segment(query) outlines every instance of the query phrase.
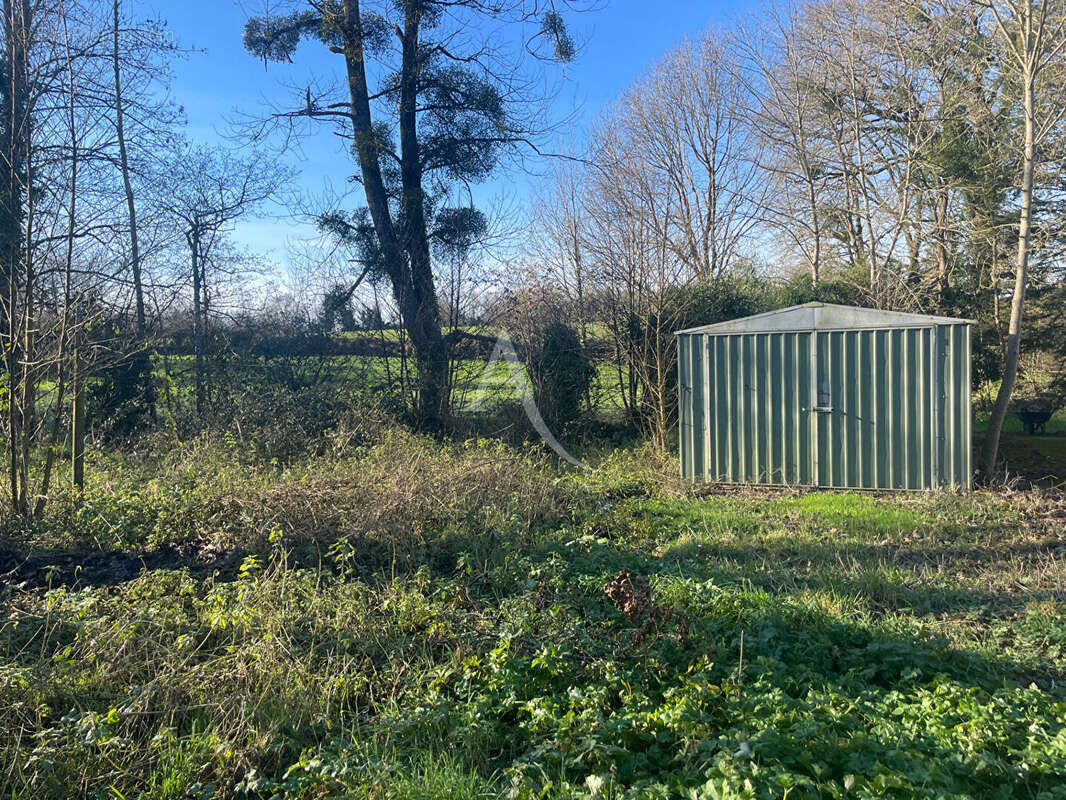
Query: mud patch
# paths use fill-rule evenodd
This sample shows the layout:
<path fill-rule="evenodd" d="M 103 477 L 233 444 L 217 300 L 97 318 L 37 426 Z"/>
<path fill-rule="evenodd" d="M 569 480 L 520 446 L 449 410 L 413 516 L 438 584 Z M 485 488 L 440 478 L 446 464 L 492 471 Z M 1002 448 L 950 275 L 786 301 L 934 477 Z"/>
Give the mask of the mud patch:
<path fill-rule="evenodd" d="M 84 550 L 31 550 L 23 552 L 13 549 L 0 547 L 0 582 L 23 591 L 60 586 L 73 587 L 90 587 L 118 584 L 135 579 L 145 570 L 174 569 L 186 569 L 195 574 L 205 574 L 217 570 L 222 578 L 235 573 L 243 555 L 208 546 L 204 547 L 189 543 L 166 545 L 151 551 L 143 552 Z"/>

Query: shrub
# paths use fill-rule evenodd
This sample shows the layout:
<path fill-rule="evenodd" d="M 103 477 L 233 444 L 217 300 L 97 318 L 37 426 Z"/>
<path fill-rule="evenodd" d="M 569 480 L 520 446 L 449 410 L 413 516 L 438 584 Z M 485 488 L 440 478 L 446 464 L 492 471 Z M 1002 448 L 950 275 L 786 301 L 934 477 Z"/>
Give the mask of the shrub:
<path fill-rule="evenodd" d="M 533 387 L 534 398 L 543 417 L 549 426 L 564 429 L 577 421 L 581 415 L 583 403 L 589 392 L 595 371 L 576 333 L 564 324 L 556 322 L 549 325 L 539 346 L 527 354 L 527 366 Z"/>
<path fill-rule="evenodd" d="M 771 310 L 778 307 L 782 299 L 772 285 L 750 273 L 740 273 L 733 275 L 725 275 L 713 280 L 679 288 L 669 294 L 664 314 L 670 320 L 663 328 L 672 330 L 727 321 Z"/>
<path fill-rule="evenodd" d="M 128 436 L 144 428 L 153 416 L 155 397 L 155 388 L 153 384 L 151 355 L 147 352 L 141 351 L 121 359 L 105 368 L 96 380 L 88 384 L 88 402 L 89 418 L 96 432 L 111 436 Z"/>

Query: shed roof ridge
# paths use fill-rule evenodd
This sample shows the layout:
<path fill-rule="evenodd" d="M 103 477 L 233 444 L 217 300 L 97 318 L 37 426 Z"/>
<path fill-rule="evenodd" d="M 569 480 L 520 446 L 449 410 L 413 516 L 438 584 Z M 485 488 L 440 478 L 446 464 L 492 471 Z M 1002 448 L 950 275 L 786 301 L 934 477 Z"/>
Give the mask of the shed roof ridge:
<path fill-rule="evenodd" d="M 794 330 L 805 330 L 820 329 L 825 311 L 836 312 L 838 319 L 827 319 L 826 329 L 914 327 L 944 324 L 973 324 L 974 320 L 883 309 L 811 301 L 809 302 L 739 318 L 675 331 L 675 335 L 720 331 L 737 333 L 782 330 L 788 330 L 786 326 L 762 328 L 758 327 L 758 323 L 774 317 L 810 310 L 811 318 L 800 325 L 795 325 Z M 838 318 L 847 314 L 857 319 L 849 321 Z"/>

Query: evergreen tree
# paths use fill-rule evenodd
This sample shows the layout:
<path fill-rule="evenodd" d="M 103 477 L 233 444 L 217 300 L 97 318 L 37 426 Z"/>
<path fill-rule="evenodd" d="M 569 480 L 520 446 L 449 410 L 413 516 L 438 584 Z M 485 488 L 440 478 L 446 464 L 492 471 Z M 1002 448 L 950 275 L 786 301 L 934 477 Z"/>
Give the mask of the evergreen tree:
<path fill-rule="evenodd" d="M 343 59 L 347 93 L 343 98 L 314 96 L 309 88 L 301 108 L 280 115 L 335 123 L 350 140 L 368 206 L 352 214 L 334 213 L 321 220 L 324 228 L 363 251 L 365 264 L 388 279 L 414 349 L 419 378 L 418 411 L 422 421 L 431 426 L 440 423 L 448 409 L 448 343 L 443 334 L 431 258 L 434 213 L 450 184 L 470 185 L 489 177 L 507 151 L 532 145 L 543 126 L 529 90 L 534 83 L 517 68 L 522 56 L 569 61 L 576 50 L 556 5 L 570 7 L 570 0 L 544 3 L 533 0 L 487 3 L 477 0 L 404 0 L 372 3 L 355 0 L 311 2 L 284 15 L 251 18 L 245 27 L 244 42 L 249 52 L 265 61 L 290 62 L 302 38 L 315 39 Z M 509 56 L 488 31 L 508 22 L 517 35 L 535 22 L 535 33 Z"/>

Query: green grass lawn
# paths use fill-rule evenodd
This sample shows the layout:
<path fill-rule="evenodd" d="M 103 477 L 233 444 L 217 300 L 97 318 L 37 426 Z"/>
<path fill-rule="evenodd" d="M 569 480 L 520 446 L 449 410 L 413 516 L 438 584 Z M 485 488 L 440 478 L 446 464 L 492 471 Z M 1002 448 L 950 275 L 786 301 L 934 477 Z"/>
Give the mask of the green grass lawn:
<path fill-rule="evenodd" d="M 142 448 L 149 456 L 96 456 L 85 502 L 58 501 L 39 525 L 9 528 L 1 541 L 0 651 L 0 797 L 569 798 L 1061 797 L 1066 785 L 1066 562 L 1063 557 L 1066 502 L 1060 493 L 905 494 L 764 492 L 688 487 L 676 480 L 674 460 L 643 449 L 607 452 L 594 473 L 562 472 L 539 451 L 515 451 L 491 442 L 443 444 L 367 420 L 338 451 L 280 470 L 256 463 L 235 440 Z"/>
<path fill-rule="evenodd" d="M 1045 435 L 1057 435 L 1066 434 L 1066 408 L 1055 412 L 1045 425 Z M 1025 433 L 1024 425 L 1015 414 L 1009 413 L 1004 421 L 1003 432 L 1008 433 L 1021 434 Z M 974 411 L 973 426 L 974 432 L 983 432 L 988 428 L 989 415 L 978 410 Z"/>

